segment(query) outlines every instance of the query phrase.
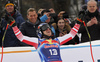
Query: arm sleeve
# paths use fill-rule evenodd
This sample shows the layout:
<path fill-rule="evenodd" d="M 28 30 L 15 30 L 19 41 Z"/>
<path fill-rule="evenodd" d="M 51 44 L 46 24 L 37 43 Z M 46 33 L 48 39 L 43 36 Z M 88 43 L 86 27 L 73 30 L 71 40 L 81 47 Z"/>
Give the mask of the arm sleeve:
<path fill-rule="evenodd" d="M 69 33 L 70 34 L 67 34 L 61 37 L 58 37 L 59 42 L 60 40 L 60 45 L 64 44 L 65 43 L 74 38 L 79 29 L 80 25 L 79 24 L 75 24 L 75 25 L 71 30 Z"/>
<path fill-rule="evenodd" d="M 24 36 L 18 28 L 17 26 L 13 27 L 12 28 L 17 38 L 22 42 L 26 43 L 35 47 L 36 49 L 38 45 L 38 38 L 32 37 L 30 37 Z"/>
<path fill-rule="evenodd" d="M 44 15 L 40 18 L 41 22 L 44 22 L 49 18 L 45 15 Z"/>

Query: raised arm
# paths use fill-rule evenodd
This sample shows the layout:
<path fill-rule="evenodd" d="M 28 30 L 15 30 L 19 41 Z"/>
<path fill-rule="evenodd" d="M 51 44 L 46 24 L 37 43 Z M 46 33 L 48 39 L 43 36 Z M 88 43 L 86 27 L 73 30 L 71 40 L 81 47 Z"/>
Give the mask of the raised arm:
<path fill-rule="evenodd" d="M 80 24 L 84 24 L 85 26 L 85 23 L 81 20 L 84 16 L 85 12 L 82 12 L 77 18 L 75 21 L 76 23 L 72 29 L 71 29 L 70 33 L 65 35 L 61 37 L 58 37 L 59 42 L 60 40 L 60 45 L 64 44 L 65 43 L 74 38 L 78 31 L 80 27 Z"/>
<path fill-rule="evenodd" d="M 59 42 L 60 40 L 60 45 L 64 44 L 65 43 L 74 38 L 79 29 L 80 25 L 79 24 L 75 24 L 75 26 L 71 29 L 70 33 L 65 35 L 61 37 L 58 37 Z"/>
<path fill-rule="evenodd" d="M 32 37 L 30 37 L 24 36 L 18 28 L 19 27 L 16 26 L 12 27 L 12 28 L 16 36 L 20 41 L 33 46 L 36 48 L 37 48 L 38 44 L 38 38 Z"/>
<path fill-rule="evenodd" d="M 85 15 L 81 14 L 82 15 L 78 15 L 80 16 L 75 20 L 76 24 L 74 26 L 71 30 L 70 33 L 65 35 L 61 37 L 58 37 L 59 41 L 60 41 L 60 45 L 64 44 L 65 43 L 74 38 L 79 29 L 81 23 L 82 24 L 83 23 L 85 25 L 83 21 L 80 19 Z"/>
<path fill-rule="evenodd" d="M 14 21 L 13 17 L 9 16 L 6 16 L 8 24 L 11 26 L 12 26 L 12 28 L 16 36 L 20 41 L 28 44 L 33 46 L 37 48 L 38 44 L 38 38 L 32 37 L 28 37 L 23 35 L 16 25 L 15 20 Z"/>

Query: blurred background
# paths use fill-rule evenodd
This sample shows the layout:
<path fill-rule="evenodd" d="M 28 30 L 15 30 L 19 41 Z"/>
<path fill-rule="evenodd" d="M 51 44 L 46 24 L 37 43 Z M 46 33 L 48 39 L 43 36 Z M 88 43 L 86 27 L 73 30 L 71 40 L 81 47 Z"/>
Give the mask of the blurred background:
<path fill-rule="evenodd" d="M 70 18 L 75 19 L 73 18 L 77 17 L 78 13 L 81 9 L 82 5 L 88 3 L 86 2 L 90 0 L 14 0 L 17 7 L 17 8 L 20 12 L 24 18 L 25 20 L 26 18 L 27 9 L 31 7 L 35 8 L 37 11 L 41 8 L 47 9 L 52 8 L 57 12 L 55 13 L 59 13 L 59 12 L 64 10 L 65 11 L 68 13 Z M 0 11 L 1 13 L 4 9 L 4 5 L 6 0 L 0 0 Z M 100 1 L 100 0 L 95 0 L 99 3 Z"/>

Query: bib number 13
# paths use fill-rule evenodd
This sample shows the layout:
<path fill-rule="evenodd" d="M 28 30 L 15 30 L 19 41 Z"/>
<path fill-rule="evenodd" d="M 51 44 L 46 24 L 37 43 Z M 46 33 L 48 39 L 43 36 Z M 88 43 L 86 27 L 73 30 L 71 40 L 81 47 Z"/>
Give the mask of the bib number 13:
<path fill-rule="evenodd" d="M 56 49 L 49 49 L 50 54 L 53 55 L 57 55 L 58 54 Z"/>

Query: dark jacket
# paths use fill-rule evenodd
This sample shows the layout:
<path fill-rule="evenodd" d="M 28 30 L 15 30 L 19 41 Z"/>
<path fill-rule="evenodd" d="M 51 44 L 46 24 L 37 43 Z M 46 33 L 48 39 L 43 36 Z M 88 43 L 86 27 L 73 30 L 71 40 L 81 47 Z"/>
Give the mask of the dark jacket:
<path fill-rule="evenodd" d="M 91 41 L 93 41 L 93 40 L 100 40 L 100 13 L 99 12 L 98 13 L 96 11 L 95 16 L 97 18 L 98 24 L 97 25 L 95 24 L 89 27 L 87 27 L 89 32 L 89 33 L 91 37 Z M 84 27 L 84 25 L 81 25 L 80 29 L 79 30 L 78 32 L 82 34 L 81 40 L 82 42 L 86 42 L 89 41 L 89 37 L 87 33 L 86 28 Z M 85 23 L 89 22 L 91 20 L 92 17 L 92 15 L 88 13 L 86 15 L 84 18 Z M 97 13 L 97 14 L 96 13 Z M 94 17 L 94 16 L 93 16 Z"/>
<path fill-rule="evenodd" d="M 38 19 L 35 24 L 30 23 L 32 22 L 27 21 L 22 23 L 20 27 L 20 29 L 23 35 L 31 37 L 38 37 L 36 33 L 36 32 L 38 25 L 41 23 Z"/>
<path fill-rule="evenodd" d="M 20 29 L 23 35 L 30 37 L 38 37 L 36 31 L 38 26 L 41 22 L 38 18 L 35 24 L 30 23 L 32 22 L 27 21 L 22 23 L 20 27 Z M 20 45 L 25 46 L 31 46 L 23 42 L 21 42 Z"/>
<path fill-rule="evenodd" d="M 16 37 L 11 27 L 12 26 L 8 26 L 8 27 L 4 40 L 4 47 L 8 47 L 19 46 L 19 41 Z M 24 20 L 21 14 L 17 11 L 16 11 L 12 17 L 14 18 L 18 27 L 19 27 L 22 22 L 24 22 Z M 2 30 L 1 34 L 2 34 L 1 36 L 0 34 L 1 38 L 0 39 L 2 39 L 5 29 L 6 29 L 7 23 L 5 19 L 2 20 L 2 27 L 3 25 Z M 1 40 L 0 43 L 1 45 Z"/>

